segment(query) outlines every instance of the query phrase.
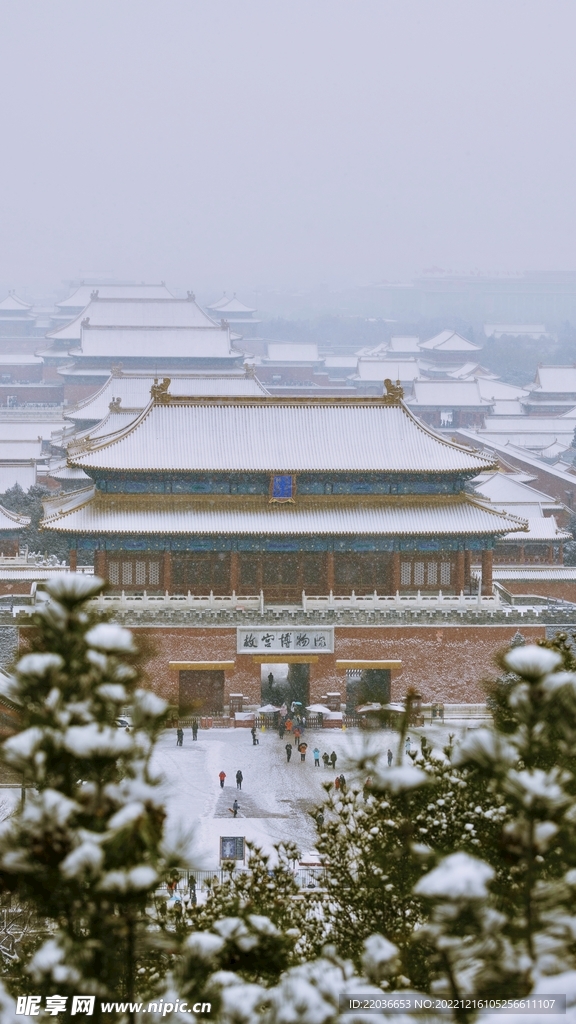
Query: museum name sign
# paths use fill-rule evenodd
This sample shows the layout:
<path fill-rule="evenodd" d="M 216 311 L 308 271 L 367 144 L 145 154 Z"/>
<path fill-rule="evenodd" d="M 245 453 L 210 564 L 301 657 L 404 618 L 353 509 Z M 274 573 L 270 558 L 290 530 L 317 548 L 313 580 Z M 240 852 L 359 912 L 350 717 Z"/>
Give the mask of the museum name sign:
<path fill-rule="evenodd" d="M 259 653 L 284 654 L 299 653 L 330 654 L 334 652 L 334 628 L 328 628 L 298 628 L 281 626 L 270 628 L 238 628 L 237 633 L 237 653 Z"/>

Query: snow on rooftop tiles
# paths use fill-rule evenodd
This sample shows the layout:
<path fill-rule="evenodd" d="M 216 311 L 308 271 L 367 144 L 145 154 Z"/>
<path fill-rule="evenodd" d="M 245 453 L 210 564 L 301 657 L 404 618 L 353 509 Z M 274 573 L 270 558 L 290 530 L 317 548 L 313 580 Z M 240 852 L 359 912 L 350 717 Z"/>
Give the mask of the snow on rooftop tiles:
<path fill-rule="evenodd" d="M 489 406 L 489 400 L 482 398 L 478 383 L 475 379 L 470 381 L 448 380 L 435 381 L 431 380 L 414 380 L 414 397 L 408 400 L 408 405 L 425 407 L 436 406 L 442 407 L 465 406 L 472 407 Z"/>
<path fill-rule="evenodd" d="M 277 362 L 294 362 L 298 363 L 319 361 L 318 348 L 316 344 L 286 343 L 278 343 L 274 342 L 267 345 L 267 360 Z"/>
<path fill-rule="evenodd" d="M 432 350 L 444 352 L 454 351 L 455 352 L 471 352 L 480 350 L 480 346 L 476 345 L 453 330 L 444 330 L 429 340 L 420 343 L 420 350 Z"/>
<path fill-rule="evenodd" d="M 85 309 L 89 303 L 94 292 L 98 292 L 99 299 L 168 299 L 173 298 L 172 294 L 165 285 L 163 283 L 156 285 L 128 285 L 100 284 L 94 285 L 82 284 L 75 289 L 70 296 L 56 304 L 57 308 L 64 311 L 81 309 Z"/>
<path fill-rule="evenodd" d="M 332 496 L 317 498 L 299 497 L 295 505 L 271 505 L 266 498 L 252 497 L 199 498 L 188 495 L 114 495 L 114 501 L 90 488 L 68 495 L 61 494 L 45 500 L 43 525 L 50 529 L 68 532 L 172 534 L 323 535 L 451 535 L 506 534 L 511 530 L 526 530 L 526 520 L 499 512 L 464 495 L 452 498 L 428 498 L 416 501 L 403 498 L 381 501 L 336 499 Z"/>
<path fill-rule="evenodd" d="M 249 307 L 236 298 L 235 294 L 230 298 L 225 295 L 218 301 L 206 307 L 208 309 L 215 312 L 222 316 L 229 314 L 236 314 L 238 313 L 251 314 L 257 311 L 253 308 Z"/>
<path fill-rule="evenodd" d="M 32 309 L 32 305 L 19 298 L 13 293 L 9 293 L 0 303 L 0 313 L 14 312 L 17 313 L 24 313 Z"/>
<path fill-rule="evenodd" d="M 205 313 L 192 298 L 184 299 L 165 298 L 149 299 L 104 298 L 100 297 L 89 302 L 86 308 L 69 323 L 47 334 L 48 338 L 65 341 L 80 341 L 82 321 L 88 320 L 91 327 L 111 327 L 204 328 L 221 331 L 221 325 Z"/>
<path fill-rule="evenodd" d="M 30 517 L 20 515 L 11 511 L 0 505 L 0 531 L 19 530 L 30 525 L 31 520 Z"/>
<path fill-rule="evenodd" d="M 81 328 L 81 355 L 86 358 L 138 358 L 142 359 L 197 358 L 238 358 L 238 354 L 231 351 L 228 329 L 200 328 L 122 327 L 93 327 L 91 324 Z"/>
<path fill-rule="evenodd" d="M 363 381 L 378 381 L 382 382 L 387 378 L 404 382 L 412 382 L 420 373 L 420 368 L 418 362 L 412 359 L 401 360 L 395 359 L 372 359 L 363 357 L 358 360 L 357 373 L 357 379 Z"/>
<path fill-rule="evenodd" d="M 143 410 L 150 402 L 151 389 L 155 378 L 147 375 L 137 376 L 110 376 L 104 386 L 95 394 L 66 414 L 67 419 L 98 422 L 108 415 L 111 402 L 119 403 L 120 409 L 124 408 Z M 214 397 L 233 396 L 258 397 L 269 393 L 256 378 L 243 375 L 216 376 L 203 375 L 191 377 L 172 377 L 171 390 L 181 395 Z"/>
<path fill-rule="evenodd" d="M 533 390 L 534 393 L 542 392 L 556 394 L 572 394 L 576 393 L 576 366 L 559 366 L 539 366 L 536 375 L 536 386 Z"/>
<path fill-rule="evenodd" d="M 440 437 L 413 417 L 405 406 L 388 404 L 380 399 L 348 399 L 343 402 L 325 399 L 295 399 L 285 398 L 198 400 L 168 396 L 165 402 L 152 403 L 126 431 L 107 444 L 94 445 L 89 451 L 71 453 L 71 459 L 86 468 L 143 471 L 240 471 L 449 472 L 479 472 L 493 463 L 477 453 Z"/>

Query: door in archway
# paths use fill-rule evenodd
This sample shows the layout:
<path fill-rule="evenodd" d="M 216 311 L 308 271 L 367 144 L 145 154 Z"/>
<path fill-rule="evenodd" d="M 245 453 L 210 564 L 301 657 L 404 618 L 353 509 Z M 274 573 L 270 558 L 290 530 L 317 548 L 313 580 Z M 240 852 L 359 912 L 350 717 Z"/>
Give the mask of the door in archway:
<path fill-rule="evenodd" d="M 179 670 L 179 711 L 181 715 L 197 715 L 222 714 L 224 703 L 224 670 L 215 670 L 196 669 L 192 670 Z"/>

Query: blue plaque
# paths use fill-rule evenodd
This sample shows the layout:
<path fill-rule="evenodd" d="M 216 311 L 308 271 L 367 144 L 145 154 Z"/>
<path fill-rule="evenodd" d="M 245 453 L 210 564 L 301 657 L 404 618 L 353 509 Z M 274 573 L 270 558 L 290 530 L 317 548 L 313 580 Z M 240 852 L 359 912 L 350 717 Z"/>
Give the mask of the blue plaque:
<path fill-rule="evenodd" d="M 294 478 L 292 474 L 272 475 L 271 492 L 271 501 L 294 501 Z"/>

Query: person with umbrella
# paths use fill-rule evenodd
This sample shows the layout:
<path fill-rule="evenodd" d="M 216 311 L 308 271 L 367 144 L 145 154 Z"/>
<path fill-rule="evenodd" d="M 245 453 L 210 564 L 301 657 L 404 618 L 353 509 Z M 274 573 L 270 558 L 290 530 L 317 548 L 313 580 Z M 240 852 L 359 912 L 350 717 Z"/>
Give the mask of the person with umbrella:
<path fill-rule="evenodd" d="M 287 759 L 288 764 L 289 763 L 292 755 L 292 745 L 288 742 L 285 747 Z"/>
<path fill-rule="evenodd" d="M 301 758 L 301 762 L 304 762 L 305 760 L 307 748 L 307 743 L 303 742 L 299 744 L 298 749 L 300 753 Z"/>

